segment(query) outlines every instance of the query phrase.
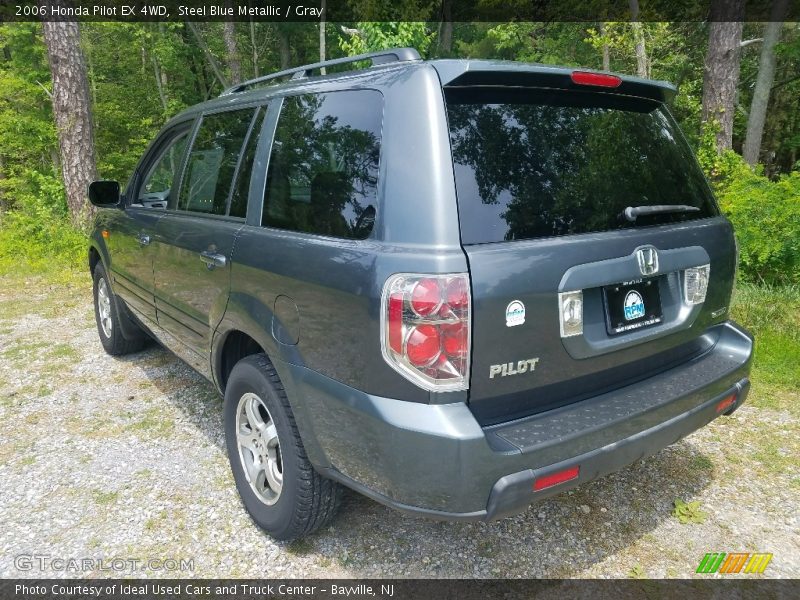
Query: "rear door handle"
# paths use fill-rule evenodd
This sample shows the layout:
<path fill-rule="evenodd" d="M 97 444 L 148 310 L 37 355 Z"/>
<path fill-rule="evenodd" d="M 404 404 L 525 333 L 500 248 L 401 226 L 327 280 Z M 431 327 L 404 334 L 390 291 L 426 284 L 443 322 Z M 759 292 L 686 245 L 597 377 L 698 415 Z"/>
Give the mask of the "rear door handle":
<path fill-rule="evenodd" d="M 205 264 L 210 271 L 216 267 L 226 267 L 226 256 L 209 250 L 200 252 L 200 257 Z"/>
<path fill-rule="evenodd" d="M 139 234 L 137 237 L 138 241 L 142 246 L 146 246 L 150 244 L 151 239 L 149 235 L 143 234 Z"/>

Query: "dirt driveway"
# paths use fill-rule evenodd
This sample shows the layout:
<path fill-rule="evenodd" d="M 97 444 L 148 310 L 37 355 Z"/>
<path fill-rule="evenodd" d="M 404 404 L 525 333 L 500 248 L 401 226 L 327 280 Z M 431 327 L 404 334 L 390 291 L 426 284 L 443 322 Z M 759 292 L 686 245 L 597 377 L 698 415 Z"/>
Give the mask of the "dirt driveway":
<path fill-rule="evenodd" d="M 410 577 L 690 577 L 706 552 L 774 552 L 764 577 L 800 577 L 800 469 L 797 458 L 800 421 L 794 412 L 747 406 L 673 446 L 614 475 L 536 505 L 518 517 L 492 523 L 443 523 L 408 518 L 350 492 L 333 526 L 302 542 L 275 543 L 253 525 L 238 500 L 225 455 L 220 401 L 211 385 L 158 345 L 121 360 L 105 355 L 97 339 L 89 289 L 51 284 L 41 279 L 0 279 L 0 577 L 84 575 L 18 559 L 35 554 L 55 558 L 132 559 L 185 559 L 193 561 L 191 575 L 199 577 Z M 697 523 L 682 524 L 672 513 L 674 499 L 700 502 Z M 153 568 L 137 574 L 147 576 L 182 575 Z"/>

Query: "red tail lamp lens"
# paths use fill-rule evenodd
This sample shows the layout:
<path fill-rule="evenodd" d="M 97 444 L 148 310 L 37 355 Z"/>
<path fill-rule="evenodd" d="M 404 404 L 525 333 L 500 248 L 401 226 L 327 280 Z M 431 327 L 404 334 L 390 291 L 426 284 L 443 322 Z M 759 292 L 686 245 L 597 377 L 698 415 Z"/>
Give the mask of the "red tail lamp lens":
<path fill-rule="evenodd" d="M 390 295 L 388 303 L 388 319 L 389 345 L 392 350 L 399 353 L 402 351 L 403 318 L 403 295 L 399 293 Z"/>
<path fill-rule="evenodd" d="M 729 408 L 735 403 L 736 399 L 736 394 L 734 393 L 724 399 L 717 404 L 716 408 L 716 412 L 719 413 L 723 412 Z"/>
<path fill-rule="evenodd" d="M 412 291 L 411 304 L 414 311 L 421 316 L 429 316 L 438 308 L 441 302 L 441 294 L 438 281 L 432 279 L 422 279 L 415 285 Z"/>
<path fill-rule="evenodd" d="M 470 347 L 470 297 L 469 276 L 465 273 L 435 274 L 411 274 L 397 273 L 387 279 L 382 295 L 381 332 L 382 354 L 387 363 L 408 379 L 424 389 L 435 391 L 468 390 Z"/>
<path fill-rule="evenodd" d="M 433 325 L 423 324 L 413 328 L 407 340 L 406 351 L 409 362 L 417 367 L 426 366 L 432 363 L 440 354 L 440 338 L 438 328 Z"/>
<path fill-rule="evenodd" d="M 571 75 L 572 82 L 579 85 L 586 85 L 613 88 L 615 88 L 621 85 L 622 80 L 616 76 L 604 74 L 578 71 L 574 71 Z"/>
<path fill-rule="evenodd" d="M 464 322 L 452 325 L 442 325 L 441 328 L 443 336 L 443 349 L 448 356 L 455 358 L 461 358 L 466 356 L 468 348 L 468 328 Z"/>
<path fill-rule="evenodd" d="M 458 312 L 464 310 L 469 305 L 469 295 L 467 287 L 467 282 L 462 278 L 455 278 L 448 283 L 446 297 L 448 305 L 455 311 Z"/>
<path fill-rule="evenodd" d="M 536 479 L 533 487 L 534 491 L 539 491 L 560 484 L 578 477 L 580 468 L 579 465 L 565 470 L 550 474 Z"/>

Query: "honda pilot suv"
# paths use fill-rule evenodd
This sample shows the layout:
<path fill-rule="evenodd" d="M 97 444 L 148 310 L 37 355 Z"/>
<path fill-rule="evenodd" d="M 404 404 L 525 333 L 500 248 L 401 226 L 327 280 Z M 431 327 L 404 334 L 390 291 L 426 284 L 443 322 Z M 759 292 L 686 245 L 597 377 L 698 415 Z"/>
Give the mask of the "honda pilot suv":
<path fill-rule="evenodd" d="M 112 356 L 137 350 L 152 336 L 214 383 L 224 397 L 225 436 L 232 472 L 244 505 L 256 523 L 279 540 L 304 536 L 333 518 L 344 486 L 406 513 L 444 519 L 494 520 L 525 510 L 531 503 L 621 468 L 680 439 L 746 401 L 753 340 L 728 317 L 737 259 L 734 236 L 667 105 L 676 91 L 667 83 L 568 68 L 481 60 L 422 60 L 413 49 L 398 49 L 299 67 L 244 83 L 173 118 L 149 147 L 121 195 L 118 182 L 94 181 L 88 195 L 98 209 L 89 253 L 99 338 Z"/>

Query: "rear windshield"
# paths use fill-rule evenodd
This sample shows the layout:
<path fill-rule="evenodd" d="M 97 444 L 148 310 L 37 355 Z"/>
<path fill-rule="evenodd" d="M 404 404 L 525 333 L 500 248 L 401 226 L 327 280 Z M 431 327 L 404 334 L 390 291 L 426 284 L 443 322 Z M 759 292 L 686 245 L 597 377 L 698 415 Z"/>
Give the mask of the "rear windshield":
<path fill-rule="evenodd" d="M 660 103 L 605 94 L 515 89 L 510 91 L 486 89 L 448 89 L 446 93 L 450 135 L 458 198 L 462 243 L 469 244 L 526 239 L 656 225 L 714 216 L 719 214 L 709 188 L 675 121 Z M 639 215 L 633 223 L 623 215 L 626 208 L 654 205 L 689 205 L 699 211 Z"/>

